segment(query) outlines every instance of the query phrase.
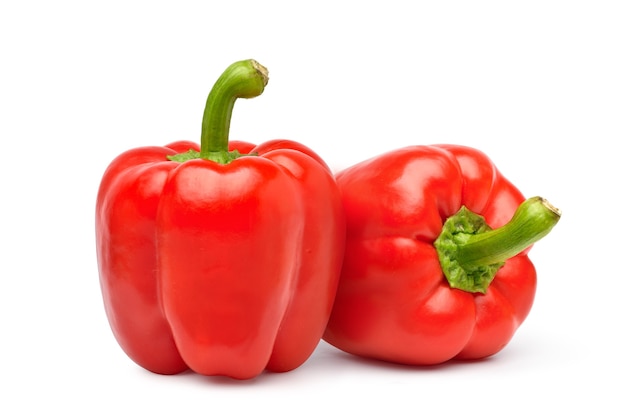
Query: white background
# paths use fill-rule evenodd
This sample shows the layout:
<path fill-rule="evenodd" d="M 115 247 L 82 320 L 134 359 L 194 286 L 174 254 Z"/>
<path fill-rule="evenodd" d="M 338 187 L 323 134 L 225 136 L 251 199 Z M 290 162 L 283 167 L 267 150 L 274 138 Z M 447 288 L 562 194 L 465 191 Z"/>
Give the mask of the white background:
<path fill-rule="evenodd" d="M 626 137 L 626 13 L 620 1 L 432 1 L 254 1 L 98 2 L 60 1 L 3 1 L 0 6 L 0 135 L 2 142 L 0 224 L 0 342 L 1 415 L 166 415 L 357 415 L 366 411 L 376 415 L 532 415 L 546 413 L 610 416 L 626 414 L 624 402 L 625 344 L 623 205 L 625 171 L 622 145 Z M 563 210 L 562 221 L 530 252 L 540 278 L 533 311 L 504 351 L 488 360 L 423 368 L 398 366 L 353 358 L 323 343 L 301 368 L 286 374 L 265 374 L 247 383 L 187 374 L 165 377 L 142 371 L 123 354 L 110 332 L 100 297 L 94 247 L 94 203 L 101 174 L 113 157 L 131 147 L 163 144 L 180 139 L 198 140 L 205 99 L 214 81 L 231 62 L 254 57 L 270 70 L 270 81 L 262 97 L 236 103 L 230 138 L 259 142 L 274 138 L 289 138 L 310 145 L 336 170 L 391 149 L 411 144 L 454 143 L 481 148 L 525 195 L 542 195 Z"/>

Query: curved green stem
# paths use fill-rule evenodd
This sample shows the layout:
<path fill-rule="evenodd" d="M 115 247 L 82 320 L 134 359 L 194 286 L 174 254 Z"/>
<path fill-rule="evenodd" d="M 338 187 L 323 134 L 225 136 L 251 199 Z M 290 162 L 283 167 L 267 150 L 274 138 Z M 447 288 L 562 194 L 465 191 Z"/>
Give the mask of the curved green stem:
<path fill-rule="evenodd" d="M 218 79 L 214 85 L 207 99 L 205 110 L 203 117 L 200 148 L 201 146 L 200 156 L 206 158 L 213 152 L 227 152 L 230 124 L 234 104 L 237 98 L 252 98 L 261 95 L 268 81 L 268 73 L 267 69 L 254 60 L 243 60 L 230 65 Z"/>
<path fill-rule="evenodd" d="M 451 287 L 471 292 L 485 293 L 489 285 L 506 260 L 518 254 L 548 234 L 560 219 L 561 211 L 541 197 L 533 197 L 526 200 L 520 205 L 512 218 L 506 225 L 494 230 L 489 227 L 481 216 L 471 212 L 464 207 L 457 213 L 446 221 L 441 234 L 435 242 L 442 268 Z"/>
<path fill-rule="evenodd" d="M 261 95 L 268 82 L 268 72 L 266 68 L 253 59 L 234 62 L 225 70 L 215 83 L 208 96 L 202 122 L 200 146 L 200 153 L 192 150 L 185 153 L 171 156 L 169 159 L 180 162 L 197 158 L 202 158 L 225 164 L 241 156 L 237 151 L 229 152 L 228 148 L 230 123 L 235 102 L 239 98 L 251 98 Z"/>

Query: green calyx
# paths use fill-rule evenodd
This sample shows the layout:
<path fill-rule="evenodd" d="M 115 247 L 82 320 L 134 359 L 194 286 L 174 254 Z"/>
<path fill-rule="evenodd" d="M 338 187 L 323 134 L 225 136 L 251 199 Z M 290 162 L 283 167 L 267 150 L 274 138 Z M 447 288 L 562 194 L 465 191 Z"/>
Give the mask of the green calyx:
<path fill-rule="evenodd" d="M 437 250 L 442 269 L 451 287 L 460 289 L 470 292 L 479 292 L 484 293 L 500 268 L 505 264 L 501 261 L 480 265 L 463 266 L 458 258 L 459 247 L 465 243 L 473 236 L 492 230 L 486 223 L 483 217 L 472 212 L 464 206 L 456 213 L 445 221 L 442 232 L 434 244 Z"/>
<path fill-rule="evenodd" d="M 222 164 L 226 164 L 243 155 L 238 152 L 228 150 L 230 123 L 235 102 L 239 98 L 253 98 L 262 94 L 269 79 L 267 69 L 256 61 L 251 59 L 236 62 L 228 67 L 217 80 L 208 96 L 203 117 L 199 152 L 191 150 L 187 152 L 167 157 L 171 160 L 178 162 L 201 158 Z"/>
<path fill-rule="evenodd" d="M 498 271 L 508 259 L 518 254 L 548 234 L 560 219 L 561 211 L 539 196 L 528 199 L 521 204 L 510 221 L 505 225 L 497 229 L 491 229 L 486 223 L 483 217 L 463 207 L 454 215 L 447 219 L 440 235 L 434 243 L 442 269 L 451 287 L 474 293 L 486 293 L 487 289 Z"/>
<path fill-rule="evenodd" d="M 222 164 L 227 164 L 238 158 L 242 156 L 257 156 L 257 153 L 247 154 L 241 154 L 238 150 L 230 151 L 221 151 L 209 152 L 204 156 L 202 156 L 201 152 L 191 149 L 186 152 L 173 155 L 166 157 L 170 160 L 177 162 L 182 163 L 189 160 L 202 158 L 216 162 Z"/>

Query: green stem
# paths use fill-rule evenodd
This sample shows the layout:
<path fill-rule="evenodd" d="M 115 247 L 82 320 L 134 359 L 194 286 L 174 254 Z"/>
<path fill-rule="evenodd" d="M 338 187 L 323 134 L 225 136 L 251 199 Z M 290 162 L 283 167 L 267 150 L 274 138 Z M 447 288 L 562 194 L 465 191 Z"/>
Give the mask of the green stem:
<path fill-rule="evenodd" d="M 230 124 L 234 104 L 237 98 L 252 98 L 258 96 L 263 92 L 268 80 L 268 73 L 267 69 L 254 60 L 247 60 L 237 62 L 228 67 L 215 83 L 207 99 L 202 125 L 200 155 L 204 158 L 208 157 L 211 152 L 221 152 L 228 151 L 228 144 Z"/>
<path fill-rule="evenodd" d="M 200 152 L 191 151 L 169 157 L 169 159 L 181 162 L 191 159 L 202 158 L 225 164 L 241 156 L 237 151 L 229 152 L 228 148 L 230 123 L 235 102 L 239 98 L 252 98 L 261 95 L 268 82 L 268 72 L 266 68 L 253 59 L 236 62 L 229 66 L 216 81 L 208 96 L 202 122 L 200 146 Z"/>
<path fill-rule="evenodd" d="M 485 293 L 498 270 L 503 266 L 505 261 L 521 252 L 548 234 L 560 219 L 561 212 L 542 197 L 534 197 L 526 200 L 520 205 L 512 218 L 506 225 L 494 230 L 489 227 L 481 216 L 471 212 L 464 207 L 456 214 L 446 221 L 441 234 L 435 242 L 442 268 L 451 287 L 471 292 Z"/>

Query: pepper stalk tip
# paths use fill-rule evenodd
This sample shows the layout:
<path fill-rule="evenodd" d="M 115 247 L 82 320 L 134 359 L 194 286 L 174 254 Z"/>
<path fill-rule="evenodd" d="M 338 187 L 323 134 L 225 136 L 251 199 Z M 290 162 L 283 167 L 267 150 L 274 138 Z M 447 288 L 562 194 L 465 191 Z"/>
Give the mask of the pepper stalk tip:
<path fill-rule="evenodd" d="M 261 76 L 263 83 L 264 86 L 267 86 L 269 79 L 269 72 L 267 68 L 259 63 L 259 62 L 253 59 L 249 59 L 252 66 Z"/>

